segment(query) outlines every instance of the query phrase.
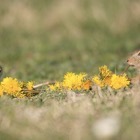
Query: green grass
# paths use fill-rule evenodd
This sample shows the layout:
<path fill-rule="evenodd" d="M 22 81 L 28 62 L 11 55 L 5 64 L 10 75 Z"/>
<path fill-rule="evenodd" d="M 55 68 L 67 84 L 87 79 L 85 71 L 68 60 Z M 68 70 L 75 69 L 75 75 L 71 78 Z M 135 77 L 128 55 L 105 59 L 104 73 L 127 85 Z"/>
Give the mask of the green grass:
<path fill-rule="evenodd" d="M 32 80 L 38 83 L 48 80 L 61 80 L 64 74 L 70 71 L 78 73 L 79 72 L 85 72 L 91 75 L 96 74 L 99 66 L 106 64 L 110 69 L 119 73 L 124 69 L 126 60 L 129 54 L 135 50 L 140 48 L 139 34 L 140 26 L 140 10 L 140 2 L 137 0 L 133 1 L 127 0 L 116 0 L 112 1 L 98 0 L 71 0 L 73 1 L 65 0 L 60 1 L 54 0 L 29 0 L 12 0 L 14 1 L 7 0 L 0 1 L 0 65 L 2 65 L 4 69 L 3 77 L 9 76 L 17 78 L 22 81 L 28 81 Z M 101 92 L 85 94 L 80 93 L 72 100 L 67 92 L 58 93 L 56 92 L 42 93 L 30 99 L 12 99 L 8 97 L 4 97 L 0 98 L 0 139 L 8 140 L 9 139 L 14 140 L 19 139 L 54 139 L 58 140 L 68 139 L 73 140 L 96 139 L 92 131 L 93 124 L 100 118 L 107 116 L 118 115 L 121 123 L 119 133 L 111 139 L 127 140 L 132 139 L 139 139 L 139 96 L 138 94 L 140 89 L 134 90 L 127 89 L 127 91 L 120 91 L 116 94 L 112 91 L 102 91 L 102 98 L 98 94 Z M 131 70 L 127 73 L 131 76 L 133 74 Z"/>

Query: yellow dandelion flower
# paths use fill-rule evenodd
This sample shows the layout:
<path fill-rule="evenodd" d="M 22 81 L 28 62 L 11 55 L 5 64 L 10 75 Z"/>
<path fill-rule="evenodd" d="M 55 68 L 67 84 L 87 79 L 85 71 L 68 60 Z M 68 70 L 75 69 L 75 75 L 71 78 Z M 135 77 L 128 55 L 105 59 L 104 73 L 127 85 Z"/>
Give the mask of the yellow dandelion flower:
<path fill-rule="evenodd" d="M 61 87 L 61 83 L 59 82 L 57 82 L 53 85 L 49 85 L 50 90 L 52 91 L 59 90 Z"/>
<path fill-rule="evenodd" d="M 100 79 L 100 77 L 96 75 L 97 76 L 94 76 L 92 80 L 93 80 L 93 82 L 101 87 L 104 87 L 105 86 L 104 82 Z"/>
<path fill-rule="evenodd" d="M 20 82 L 17 82 L 19 81 L 15 78 L 7 77 L 6 78 L 5 77 L 1 83 L 2 89 L 3 87 L 3 92 L 4 92 L 11 95 L 16 96 L 16 92 L 17 93 L 21 91 L 21 87 Z"/>
<path fill-rule="evenodd" d="M 62 83 L 63 88 L 71 90 L 73 89 L 74 90 L 81 90 L 84 79 L 86 76 L 86 74 L 84 73 L 77 74 L 71 72 L 67 73 L 64 77 L 64 79 Z"/>
<path fill-rule="evenodd" d="M 111 82 L 111 77 L 113 73 L 112 74 L 112 70 L 111 72 L 106 65 L 99 67 L 99 73 L 98 77 L 97 75 L 93 77 L 93 79 L 94 83 L 100 86 L 100 87 L 109 86 Z"/>
<path fill-rule="evenodd" d="M 101 76 L 101 78 L 110 77 L 112 75 L 112 71 L 110 71 L 106 65 L 99 67 L 99 71 Z"/>
<path fill-rule="evenodd" d="M 130 83 L 130 82 L 126 76 L 126 74 L 123 74 L 122 76 L 114 74 L 113 74 L 111 78 L 111 82 L 110 86 L 115 89 L 119 89 L 125 87 L 127 87 Z"/>
<path fill-rule="evenodd" d="M 31 82 L 27 82 L 26 86 L 28 90 L 32 90 L 33 88 L 33 84 L 34 86 L 33 82 L 29 81 Z"/>

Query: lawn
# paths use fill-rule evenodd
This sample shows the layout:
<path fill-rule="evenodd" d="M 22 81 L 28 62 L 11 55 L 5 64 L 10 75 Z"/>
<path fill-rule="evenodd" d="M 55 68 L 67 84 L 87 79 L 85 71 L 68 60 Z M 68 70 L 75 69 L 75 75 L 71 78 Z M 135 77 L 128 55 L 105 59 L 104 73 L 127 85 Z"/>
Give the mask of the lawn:
<path fill-rule="evenodd" d="M 107 65 L 113 72 L 120 73 L 125 69 L 127 57 L 134 51 L 140 48 L 140 18 L 140 2 L 137 0 L 130 1 L 130 0 L 73 0 L 39 0 L 41 1 L 33 0 L 0 0 L 0 64 L 3 68 L 3 73 L 1 80 L 6 77 L 12 77 L 22 81 L 33 81 L 37 84 L 47 81 L 61 81 L 66 72 L 72 72 L 77 73 L 84 72 L 90 75 L 94 75 L 98 73 L 98 68 L 103 65 Z M 54 140 L 81 140 L 102 139 L 125 140 L 137 140 L 140 136 L 139 132 L 140 122 L 139 108 L 140 104 L 139 98 L 139 93 L 140 87 L 136 88 L 128 88 L 115 91 L 109 88 L 101 90 L 100 87 L 94 91 L 53 91 L 41 92 L 37 95 L 30 98 L 25 98 L 21 99 L 4 96 L 0 97 L 0 140 L 25 140 L 47 140 L 45 139 Z M 130 78 L 135 74 L 134 69 L 129 69 L 127 73 Z M 103 126 L 98 128 L 101 121 Z M 106 133 L 104 130 L 108 130 Z"/>

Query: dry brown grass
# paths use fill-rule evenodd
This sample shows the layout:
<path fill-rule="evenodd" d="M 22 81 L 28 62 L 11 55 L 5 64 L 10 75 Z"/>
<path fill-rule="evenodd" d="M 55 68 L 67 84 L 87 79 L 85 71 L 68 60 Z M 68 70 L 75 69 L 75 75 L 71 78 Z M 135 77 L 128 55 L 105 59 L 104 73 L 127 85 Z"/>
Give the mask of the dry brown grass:
<path fill-rule="evenodd" d="M 106 136 L 106 132 L 99 132 L 102 139 L 106 139 L 107 136 L 109 139 L 129 139 L 130 136 L 135 139 L 139 136 L 137 123 L 139 122 L 139 110 L 140 100 L 139 102 L 140 95 L 138 92 L 140 88 L 134 89 L 127 89 L 127 91 L 119 91 L 116 95 L 111 91 L 104 91 L 100 90 L 95 93 L 94 97 L 88 96 L 89 95 L 80 94 L 76 95 L 75 92 L 68 91 L 68 96 L 63 100 L 59 101 L 53 100 L 49 100 L 43 95 L 43 104 L 38 108 L 39 100 L 39 96 L 35 105 L 31 100 L 27 103 L 26 99 L 25 101 L 12 100 L 5 97 L 1 98 L 0 103 L 3 107 L 0 112 L 1 128 L 0 126 L 1 133 L 10 137 L 14 136 L 15 138 L 26 139 L 60 139 L 58 138 L 64 139 L 75 140 L 94 139 L 94 138 L 98 139 L 98 131 L 102 130 L 102 127 L 105 127 L 105 129 L 109 129 L 108 131 L 112 131 Z M 110 129 L 111 126 L 107 123 L 115 124 L 114 128 Z M 103 123 L 101 126 L 96 126 L 100 121 Z M 102 97 L 98 95 L 101 91 Z M 47 94 L 49 93 L 42 93 Z M 33 107 L 32 102 L 34 105 Z"/>

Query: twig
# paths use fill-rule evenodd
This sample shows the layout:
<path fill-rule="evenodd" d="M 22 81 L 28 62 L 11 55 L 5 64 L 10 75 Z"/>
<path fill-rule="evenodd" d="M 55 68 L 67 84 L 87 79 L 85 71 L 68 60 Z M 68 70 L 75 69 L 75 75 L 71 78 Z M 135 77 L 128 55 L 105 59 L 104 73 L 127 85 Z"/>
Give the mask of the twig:
<path fill-rule="evenodd" d="M 42 91 L 42 89 L 31 89 L 33 90 L 26 89 L 22 89 L 22 91 L 27 92 L 31 92 L 38 91 Z"/>
<path fill-rule="evenodd" d="M 23 92 L 28 93 L 38 94 L 39 93 L 44 91 L 46 90 L 38 89 L 29 90 L 27 89 L 22 89 Z"/>
<path fill-rule="evenodd" d="M 46 83 L 41 83 L 33 86 L 33 90 L 34 89 L 44 86 L 51 84 L 54 84 L 56 82 L 44 82 Z"/>

